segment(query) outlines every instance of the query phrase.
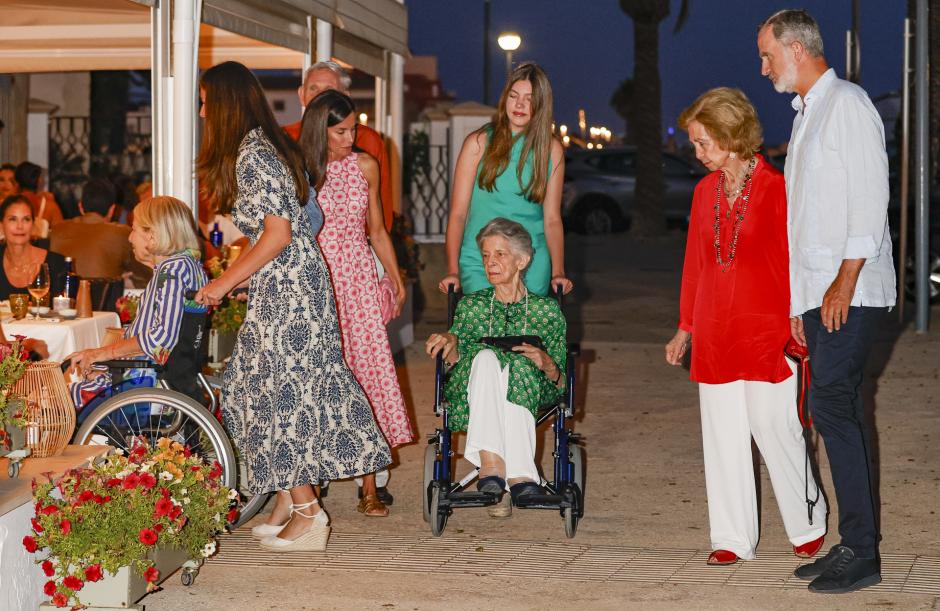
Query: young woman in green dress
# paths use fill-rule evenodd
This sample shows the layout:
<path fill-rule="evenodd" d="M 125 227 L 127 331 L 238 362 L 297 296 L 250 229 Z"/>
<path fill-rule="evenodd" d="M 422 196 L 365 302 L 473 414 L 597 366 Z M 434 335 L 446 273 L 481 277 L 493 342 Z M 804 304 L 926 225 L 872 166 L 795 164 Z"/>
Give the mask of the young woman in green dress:
<path fill-rule="evenodd" d="M 545 72 L 534 63 L 524 63 L 512 72 L 499 100 L 499 111 L 493 122 L 470 134 L 465 140 L 457 161 L 446 235 L 447 274 L 438 286 L 445 293 L 451 285 L 468 295 L 490 286 L 475 239 L 479 231 L 491 220 L 500 217 L 520 223 L 531 236 L 535 252 L 525 278 L 528 289 L 539 295 L 546 295 L 552 286 L 560 285 L 566 294 L 572 289 L 572 283 L 566 276 L 564 265 L 564 236 L 561 215 L 561 200 L 564 170 L 564 153 L 562 144 L 552 134 L 553 107 L 551 86 Z"/>

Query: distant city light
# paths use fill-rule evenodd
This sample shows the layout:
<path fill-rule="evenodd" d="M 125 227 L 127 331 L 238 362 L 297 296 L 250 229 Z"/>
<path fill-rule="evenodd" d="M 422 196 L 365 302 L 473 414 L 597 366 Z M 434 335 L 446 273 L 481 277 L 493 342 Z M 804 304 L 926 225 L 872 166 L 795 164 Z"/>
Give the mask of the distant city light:
<path fill-rule="evenodd" d="M 591 142 L 587 143 L 587 149 L 593 149 L 594 147 L 593 143 L 589 143 Z"/>
<path fill-rule="evenodd" d="M 563 137 L 567 135 L 568 128 L 566 124 L 561 124 L 559 127 L 559 132 Z"/>

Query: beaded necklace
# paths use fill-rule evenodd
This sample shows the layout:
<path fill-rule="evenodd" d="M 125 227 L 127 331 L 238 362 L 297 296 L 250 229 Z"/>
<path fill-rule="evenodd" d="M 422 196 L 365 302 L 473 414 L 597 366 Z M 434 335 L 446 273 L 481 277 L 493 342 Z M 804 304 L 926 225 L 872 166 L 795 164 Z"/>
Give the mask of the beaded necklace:
<path fill-rule="evenodd" d="M 747 210 L 752 186 L 752 175 L 756 167 L 757 160 L 755 156 L 749 163 L 742 184 L 743 195 L 741 197 L 743 204 L 738 209 L 732 229 L 732 233 L 727 262 L 722 259 L 720 238 L 721 216 L 721 205 L 725 173 L 721 172 L 716 189 L 716 199 L 714 207 L 715 216 L 714 229 L 714 243 L 717 263 L 722 272 L 726 272 L 730 267 L 735 257 L 737 243 Z M 736 200 L 731 200 L 729 204 L 729 216 Z"/>
<path fill-rule="evenodd" d="M 529 294 L 527 289 L 523 284 L 524 294 L 523 298 L 525 311 L 524 316 L 524 321 L 522 335 L 526 335 L 528 318 L 528 304 Z M 494 315 L 495 295 L 495 288 L 492 294 L 491 293 L 488 336 L 492 336 Z M 506 310 L 505 313 L 504 334 L 508 332 L 509 316 L 509 307 L 512 303 L 505 303 Z"/>

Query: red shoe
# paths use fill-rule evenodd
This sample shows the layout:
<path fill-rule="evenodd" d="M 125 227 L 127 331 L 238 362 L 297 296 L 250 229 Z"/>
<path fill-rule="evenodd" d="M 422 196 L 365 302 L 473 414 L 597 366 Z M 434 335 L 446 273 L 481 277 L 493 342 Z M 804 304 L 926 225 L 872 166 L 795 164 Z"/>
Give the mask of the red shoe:
<path fill-rule="evenodd" d="M 816 555 L 823 545 L 825 536 L 822 536 L 817 539 L 803 544 L 799 546 L 793 546 L 793 551 L 796 556 L 803 558 L 810 558 Z"/>
<path fill-rule="evenodd" d="M 712 552 L 709 556 L 707 562 L 708 565 L 730 565 L 736 563 L 739 559 L 737 555 L 733 552 L 726 550 L 719 549 Z"/>

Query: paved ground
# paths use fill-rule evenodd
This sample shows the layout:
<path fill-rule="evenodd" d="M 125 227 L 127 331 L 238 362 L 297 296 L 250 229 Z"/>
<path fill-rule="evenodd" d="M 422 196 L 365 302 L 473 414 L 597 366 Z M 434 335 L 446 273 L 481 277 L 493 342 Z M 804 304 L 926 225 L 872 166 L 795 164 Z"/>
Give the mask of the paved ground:
<path fill-rule="evenodd" d="M 696 390 L 684 370 L 664 365 L 662 344 L 671 336 L 676 314 L 682 239 L 680 235 L 639 243 L 618 235 L 601 240 L 569 239 L 569 255 L 578 290 L 567 307 L 573 333 L 583 345 L 577 430 L 587 438 L 587 511 L 575 540 L 565 540 L 561 518 L 554 512 L 517 511 L 510 519 L 491 520 L 482 509 L 464 509 L 452 515 L 442 539 L 431 539 L 419 507 L 423 442 L 400 449 L 391 487 L 397 498 L 389 519 L 368 519 L 356 513 L 354 484 L 335 484 L 326 500 L 336 531 L 326 554 L 270 555 L 260 552 L 243 532 L 222 539 L 219 555 L 204 567 L 194 586 L 185 589 L 174 576 L 144 601 L 149 609 L 466 609 L 583 607 L 605 609 L 782 609 L 800 605 L 837 609 L 868 607 L 940 609 L 940 448 L 940 333 L 919 336 L 893 323 L 885 326 L 873 353 L 868 393 L 872 398 L 881 486 L 885 583 L 879 588 L 848 596 L 824 597 L 809 594 L 790 574 L 797 561 L 791 554 L 765 471 L 761 474 L 762 538 L 757 560 L 728 569 L 703 566 L 709 544 Z M 437 423 L 430 410 L 432 369 L 417 345 L 407 350 L 400 376 L 423 439 Z M 418 338 L 442 324 L 443 312 L 432 307 L 418 326 Z M 825 491 L 831 490 L 824 451 L 820 463 Z M 940 326 L 940 309 L 934 308 L 933 319 Z"/>

